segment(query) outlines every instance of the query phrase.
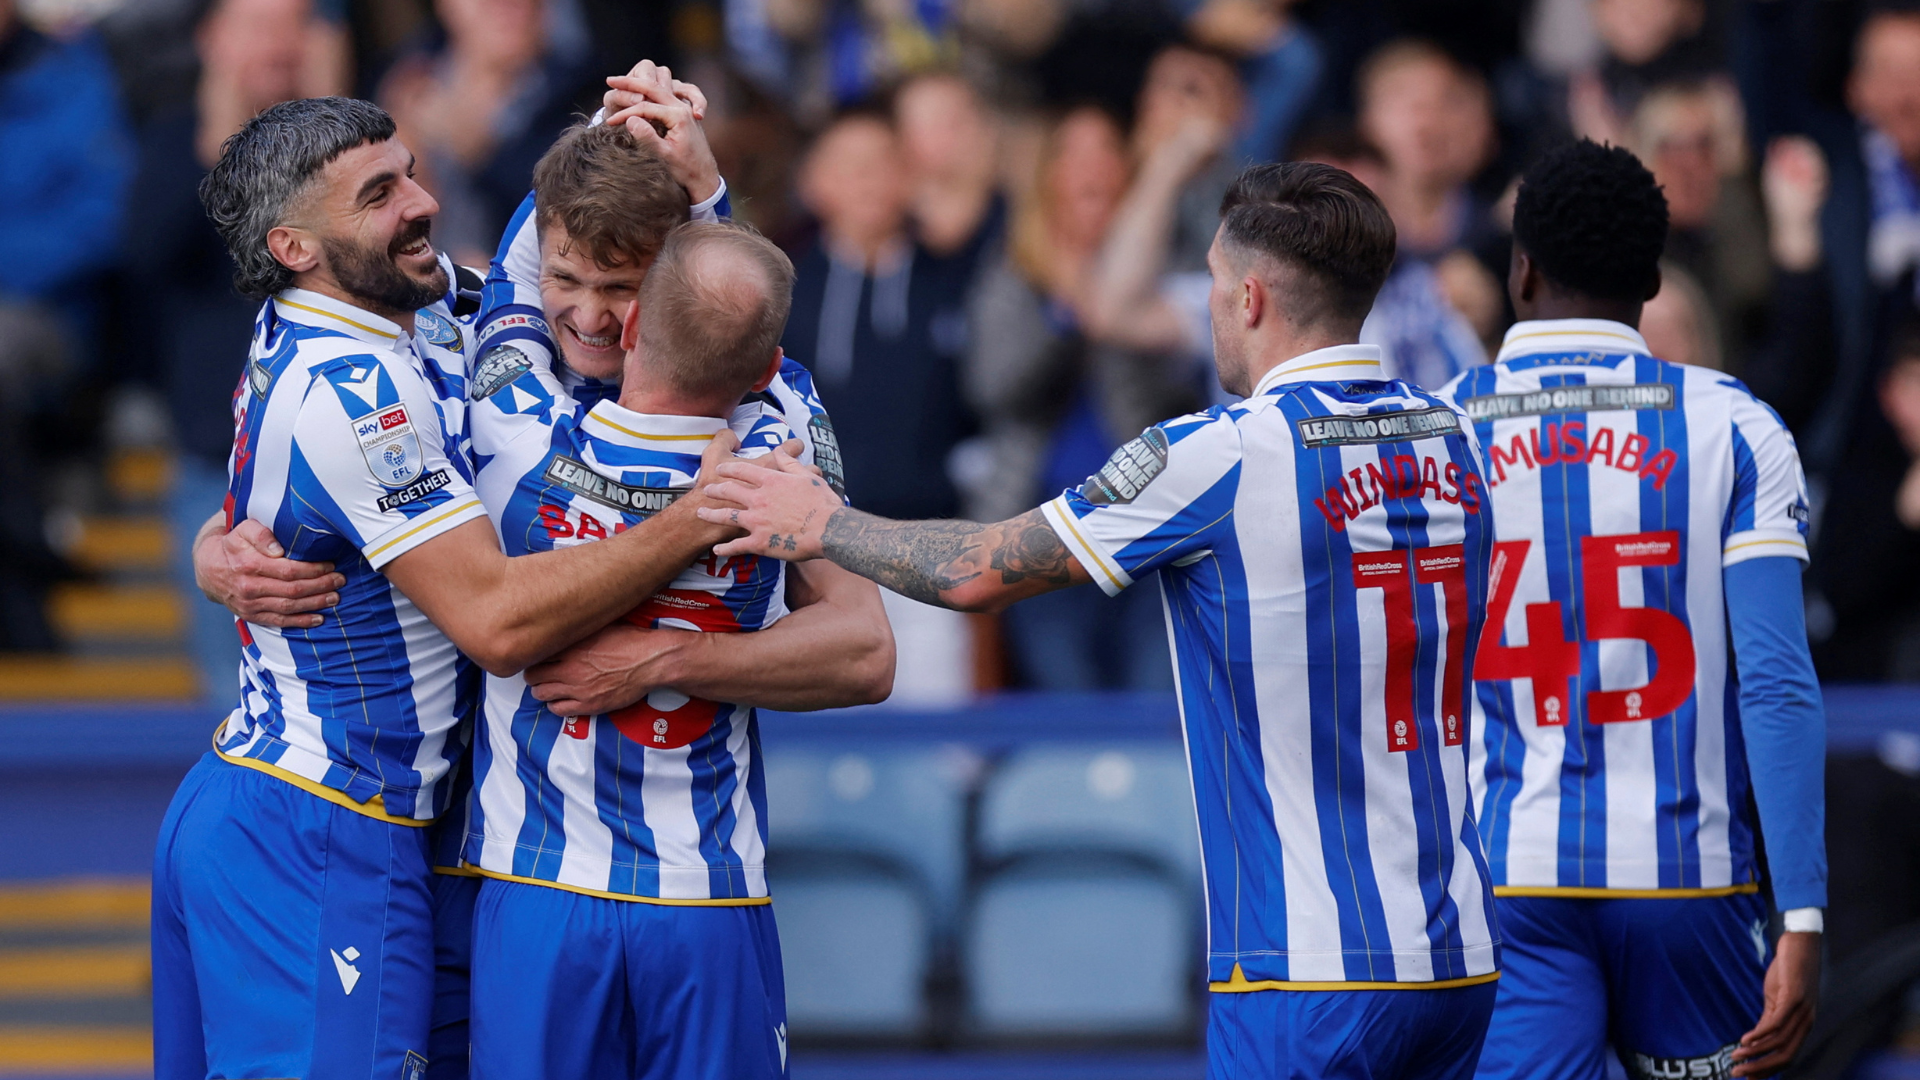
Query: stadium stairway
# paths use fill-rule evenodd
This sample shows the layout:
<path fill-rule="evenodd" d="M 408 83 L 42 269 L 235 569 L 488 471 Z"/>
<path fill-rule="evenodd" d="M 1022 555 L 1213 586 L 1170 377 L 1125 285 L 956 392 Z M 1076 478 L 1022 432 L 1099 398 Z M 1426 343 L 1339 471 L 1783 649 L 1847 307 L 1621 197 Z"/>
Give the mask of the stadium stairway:
<path fill-rule="evenodd" d="M 50 598 L 50 617 L 69 651 L 55 656 L 0 654 L 0 702 L 47 700 L 192 700 L 199 690 L 184 640 L 186 605 L 170 573 L 171 541 L 162 511 L 171 465 L 164 450 L 132 447 L 115 452 L 107 464 L 105 494 L 98 512 L 80 513 L 68 539 L 68 557 L 92 575 L 92 580 L 57 585 Z"/>

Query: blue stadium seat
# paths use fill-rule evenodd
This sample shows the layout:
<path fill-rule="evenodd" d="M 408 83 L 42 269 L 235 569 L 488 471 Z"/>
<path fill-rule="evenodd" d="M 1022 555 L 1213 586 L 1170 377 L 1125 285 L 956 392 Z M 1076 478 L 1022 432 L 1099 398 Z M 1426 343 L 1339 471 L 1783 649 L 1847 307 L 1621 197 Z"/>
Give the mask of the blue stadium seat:
<path fill-rule="evenodd" d="M 931 914 L 923 891 L 887 872 L 863 873 L 856 869 L 813 866 L 785 872 L 775 883 L 775 909 L 782 947 L 789 1030 L 798 1038 L 870 1038 L 908 1041 L 923 1033 L 928 1021 L 926 987 L 933 959 Z"/>
<path fill-rule="evenodd" d="M 1013 866 L 991 877 L 976 896 L 965 944 L 968 1033 L 986 1039 L 1105 1037 L 1180 1039 L 1195 1032 L 1200 971 L 1195 911 L 1200 900 L 1197 890 L 1149 865 L 1116 861 L 1101 867 L 1097 855 L 1078 866 L 1069 857 Z"/>
<path fill-rule="evenodd" d="M 927 987 L 935 969 L 951 970 L 952 939 L 966 871 L 965 799 L 979 769 L 978 759 L 964 750 L 920 747 L 813 750 L 788 745 L 767 754 L 769 876 L 785 965 L 790 1030 L 799 1038 L 911 1040 L 924 1034 L 930 1021 Z"/>
<path fill-rule="evenodd" d="M 991 860 L 1041 848 L 1084 848 L 1136 852 L 1162 861 L 1199 887 L 1200 855 L 1187 761 L 1180 746 L 1134 743 L 1103 746 L 1042 745 L 1017 753 L 1002 763 L 988 780 L 982 797 L 979 838 L 982 854 Z"/>
<path fill-rule="evenodd" d="M 982 791 L 977 841 L 986 871 L 974 890 L 963 945 L 968 1032 L 984 1039 L 1110 1037 L 1182 1039 L 1195 1032 L 1201 983 L 1200 856 L 1186 761 L 1180 748 L 1146 744 L 1037 746 L 1011 755 L 989 776 Z"/>

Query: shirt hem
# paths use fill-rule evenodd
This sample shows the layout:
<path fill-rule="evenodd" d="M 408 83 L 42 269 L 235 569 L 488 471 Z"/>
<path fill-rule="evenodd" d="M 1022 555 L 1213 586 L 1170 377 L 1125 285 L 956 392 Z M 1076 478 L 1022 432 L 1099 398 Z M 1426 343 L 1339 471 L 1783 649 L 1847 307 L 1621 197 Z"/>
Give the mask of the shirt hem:
<path fill-rule="evenodd" d="M 1231 980 L 1209 982 L 1208 990 L 1214 993 L 1241 993 L 1273 990 L 1314 992 L 1364 990 L 1443 990 L 1487 984 L 1500 979 L 1499 970 L 1479 975 L 1453 979 L 1413 982 L 1391 981 L 1337 981 L 1247 980 L 1240 965 L 1235 964 Z"/>
<path fill-rule="evenodd" d="M 259 759 L 231 755 L 220 749 L 217 742 L 219 728 L 216 729 L 214 751 L 219 758 L 231 764 L 252 769 L 285 782 L 310 794 L 368 817 L 391 824 L 415 828 L 424 828 L 434 823 L 434 819 L 418 819 L 395 816 L 385 811 L 383 795 L 377 793 L 364 803 L 356 802 L 347 794 Z"/>
<path fill-rule="evenodd" d="M 663 898 L 619 893 L 489 870 L 482 867 L 471 867 L 472 872 L 482 877 L 511 882 L 547 887 L 603 899 L 667 906 L 710 907 L 758 906 L 772 904 L 771 896 L 739 898 Z"/>
<path fill-rule="evenodd" d="M 1721 887 L 1629 889 L 1551 886 L 1517 886 L 1495 885 L 1493 889 L 1495 897 L 1545 897 L 1579 899 L 1675 899 L 1720 897 L 1729 895 L 1758 893 L 1759 883 L 1751 882 Z"/>

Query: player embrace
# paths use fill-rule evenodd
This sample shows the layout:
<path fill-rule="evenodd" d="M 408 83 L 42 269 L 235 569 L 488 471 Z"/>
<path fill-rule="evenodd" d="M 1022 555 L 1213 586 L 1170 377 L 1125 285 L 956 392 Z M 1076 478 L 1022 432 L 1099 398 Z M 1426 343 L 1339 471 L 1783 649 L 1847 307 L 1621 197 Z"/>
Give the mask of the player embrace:
<path fill-rule="evenodd" d="M 1494 364 L 1464 373 L 1444 391 L 1469 417 L 1487 451 L 1487 482 L 1496 541 L 1490 575 L 1488 624 L 1477 654 L 1472 775 L 1506 943 L 1499 1001 L 1478 1075 L 1503 1080 L 1601 1080 L 1608 1044 L 1636 1078 L 1767 1076 L 1786 1066 L 1812 1024 L 1826 875 L 1823 838 L 1824 719 L 1804 632 L 1800 581 L 1809 509 L 1794 442 L 1774 413 L 1728 375 L 1654 359 L 1636 329 L 1642 303 L 1658 292 L 1668 210 L 1651 174 L 1626 151 L 1583 142 L 1549 154 L 1528 172 L 1516 201 L 1510 295 L 1519 316 Z M 1774 898 L 1787 931 L 1768 949 L 1767 906 L 1759 894 L 1761 837 Z"/>
<path fill-rule="evenodd" d="M 1158 424 L 1118 451 L 1099 473 L 1041 508 L 999 524 L 886 521 L 845 507 L 827 483 L 793 462 L 776 471 L 729 464 L 709 494 L 738 508 L 702 507 L 701 516 L 751 530 L 716 554 L 829 560 L 927 603 L 984 610 L 1091 580 L 1111 595 L 1158 570 L 1174 650 L 1207 879 L 1210 1072 L 1219 1077 L 1463 1078 L 1471 1076 L 1493 1004 L 1499 959 L 1489 880 L 1469 802 L 1465 710 L 1485 593 L 1493 524 L 1470 430 L 1441 400 L 1383 375 L 1377 348 L 1353 343 L 1394 258 L 1395 230 L 1376 197 L 1348 174 L 1319 164 L 1250 168 L 1230 190 L 1210 256 L 1212 325 L 1221 384 L 1247 400 Z"/>

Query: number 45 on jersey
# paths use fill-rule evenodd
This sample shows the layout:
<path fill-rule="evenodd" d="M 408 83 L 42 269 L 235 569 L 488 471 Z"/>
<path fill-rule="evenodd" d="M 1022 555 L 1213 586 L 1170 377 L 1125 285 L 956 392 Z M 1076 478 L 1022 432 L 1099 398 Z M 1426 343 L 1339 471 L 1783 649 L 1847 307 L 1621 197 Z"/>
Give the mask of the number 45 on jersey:
<path fill-rule="evenodd" d="M 1581 537 L 1582 583 L 1586 610 L 1581 640 L 1628 639 L 1647 643 L 1653 676 L 1645 686 L 1627 690 L 1590 690 L 1585 697 L 1587 719 L 1595 723 L 1652 720 L 1681 708 L 1693 690 L 1696 658 L 1687 625 L 1671 613 L 1651 606 L 1625 607 L 1620 600 L 1620 569 L 1678 564 L 1682 555 L 1678 531 Z M 1581 675 L 1582 646 L 1580 640 L 1566 640 L 1561 602 L 1527 603 L 1524 614 L 1527 644 L 1515 646 L 1502 643 L 1512 600 L 1532 541 L 1515 540 L 1496 543 L 1489 578 L 1490 601 L 1487 623 L 1475 661 L 1474 676 L 1477 680 L 1531 679 L 1538 726 L 1560 726 L 1567 723 L 1569 683 Z"/>

